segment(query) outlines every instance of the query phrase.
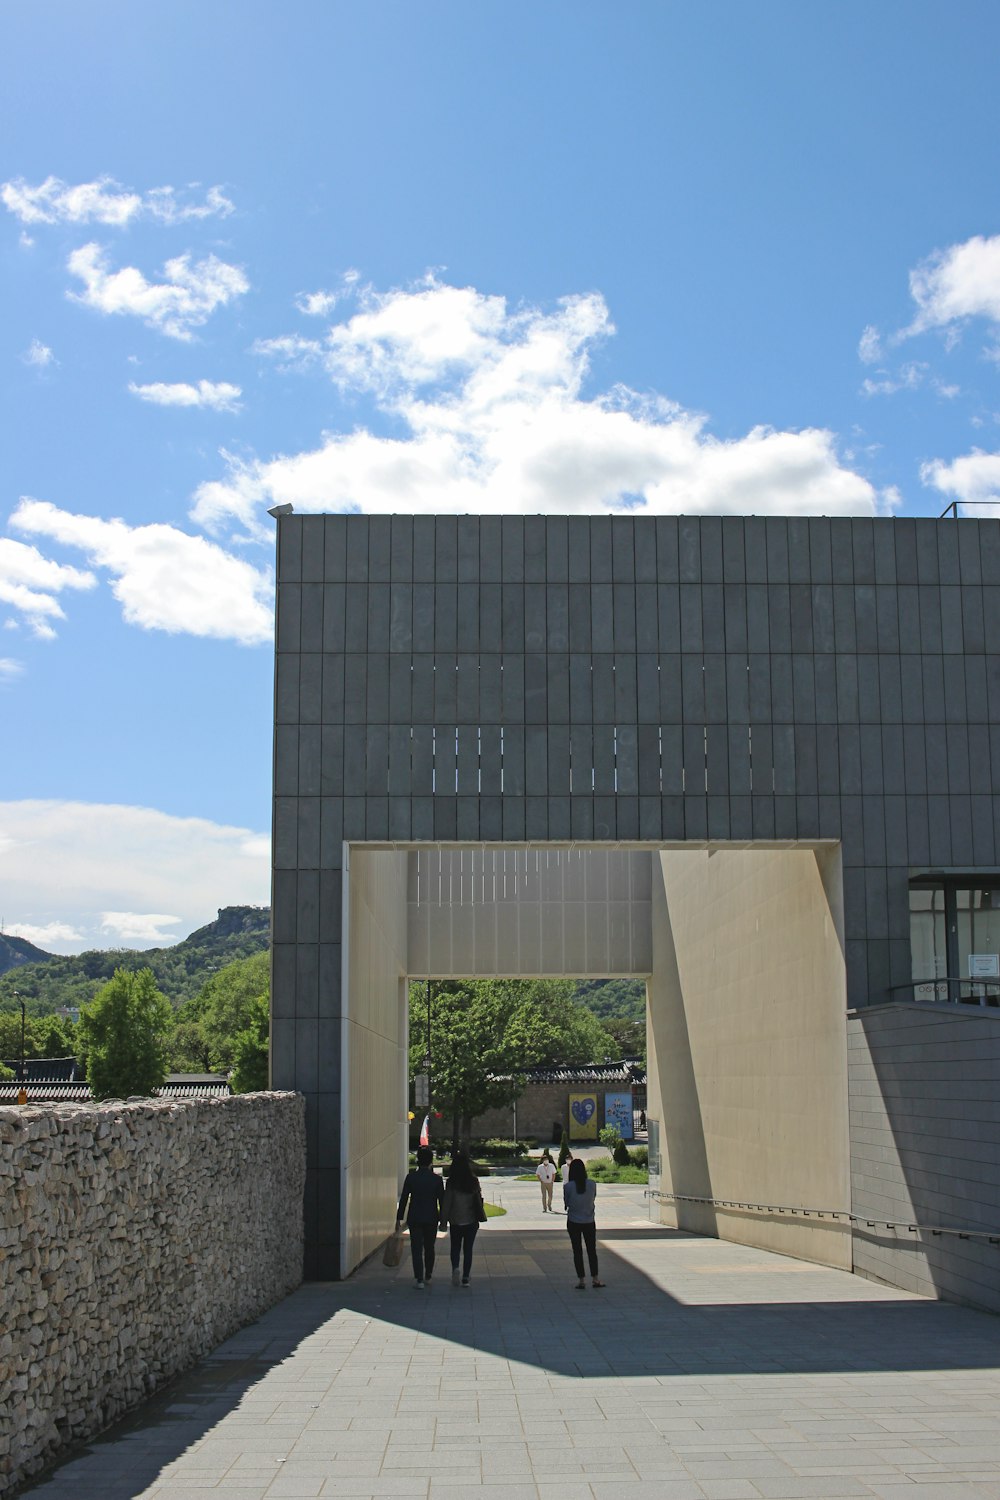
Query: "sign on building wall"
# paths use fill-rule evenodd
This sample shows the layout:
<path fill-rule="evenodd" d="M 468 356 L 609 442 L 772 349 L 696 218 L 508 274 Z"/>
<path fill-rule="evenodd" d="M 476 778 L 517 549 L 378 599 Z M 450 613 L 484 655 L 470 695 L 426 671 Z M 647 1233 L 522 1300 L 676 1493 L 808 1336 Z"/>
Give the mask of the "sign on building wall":
<path fill-rule="evenodd" d="M 605 1096 L 605 1125 L 614 1126 L 625 1140 L 633 1139 L 634 1130 L 633 1123 L 633 1105 L 631 1092 L 607 1092 Z"/>
<path fill-rule="evenodd" d="M 572 1093 L 568 1095 L 569 1105 L 568 1137 L 572 1141 L 592 1141 L 597 1139 L 599 1122 L 598 1111 L 598 1097 L 596 1092 Z"/>

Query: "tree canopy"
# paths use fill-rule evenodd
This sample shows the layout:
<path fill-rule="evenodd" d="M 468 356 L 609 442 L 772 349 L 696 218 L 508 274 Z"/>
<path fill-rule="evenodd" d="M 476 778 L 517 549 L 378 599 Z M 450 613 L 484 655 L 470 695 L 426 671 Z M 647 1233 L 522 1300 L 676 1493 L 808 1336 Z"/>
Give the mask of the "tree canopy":
<path fill-rule="evenodd" d="M 574 1002 L 572 983 L 553 980 L 492 980 L 488 981 L 434 982 L 431 987 L 430 1040 L 433 1106 L 452 1121 L 454 1138 L 467 1137 L 470 1119 L 488 1109 L 510 1104 L 524 1091 L 524 1070 L 538 1065 L 602 1060 L 607 1054 L 607 1035 L 595 1017 Z M 422 1073 L 427 1046 L 427 984 L 415 983 L 410 986 L 410 1074 Z"/>
<path fill-rule="evenodd" d="M 169 1001 L 158 991 L 152 970 L 118 970 L 81 1014 L 79 1036 L 92 1095 L 95 1099 L 124 1098 L 134 1094 L 151 1094 L 163 1084 L 168 1068 L 168 1040 L 173 1027 L 173 1013 Z"/>
<path fill-rule="evenodd" d="M 174 1067 L 196 1070 L 223 1071 L 231 1067 L 236 1059 L 237 1040 L 249 1030 L 259 1029 L 261 1002 L 266 1013 L 269 999 L 269 954 L 265 951 L 226 965 L 213 974 L 195 997 L 179 1009 L 171 1052 Z"/>

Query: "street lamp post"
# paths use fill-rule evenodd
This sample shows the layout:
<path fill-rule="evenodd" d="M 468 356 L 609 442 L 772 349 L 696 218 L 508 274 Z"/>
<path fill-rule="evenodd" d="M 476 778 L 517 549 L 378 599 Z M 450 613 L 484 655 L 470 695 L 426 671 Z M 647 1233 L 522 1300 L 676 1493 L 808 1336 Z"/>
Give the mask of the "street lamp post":
<path fill-rule="evenodd" d="M 16 990 L 14 995 L 20 1005 L 21 1017 L 20 1060 L 19 1065 L 18 1080 L 22 1085 L 26 1078 L 25 1055 L 26 1007 L 25 1002 Z"/>

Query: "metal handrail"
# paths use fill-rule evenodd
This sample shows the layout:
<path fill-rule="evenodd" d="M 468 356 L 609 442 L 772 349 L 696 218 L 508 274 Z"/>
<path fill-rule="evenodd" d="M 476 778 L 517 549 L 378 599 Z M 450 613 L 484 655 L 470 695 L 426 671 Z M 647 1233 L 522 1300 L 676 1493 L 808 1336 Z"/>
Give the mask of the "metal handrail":
<path fill-rule="evenodd" d="M 956 519 L 960 519 L 958 512 L 958 506 L 987 505 L 997 508 L 998 502 L 994 499 L 964 499 L 951 501 L 937 519 L 943 519 L 951 516 Z"/>
<path fill-rule="evenodd" d="M 941 1226 L 932 1226 L 874 1219 L 864 1215 L 857 1215 L 845 1210 L 838 1210 L 795 1207 L 784 1205 L 769 1205 L 673 1193 L 647 1188 L 644 1192 L 644 1197 L 667 1201 L 693 1203 L 716 1207 L 775 1214 L 849 1222 L 870 1228 L 905 1229 L 911 1233 L 928 1233 L 934 1236 L 951 1235 L 964 1239 L 976 1239 L 1000 1246 L 1000 1230 L 964 1230 Z"/>
<path fill-rule="evenodd" d="M 942 999 L 951 1004 L 983 1002 L 989 996 L 995 996 L 1000 1003 L 1000 976 L 995 978 L 944 975 L 909 980 L 886 988 L 890 994 L 902 991 L 911 991 L 913 1000 L 918 1003 L 915 991 L 917 987 L 946 987 L 946 995 L 935 994 L 935 999 Z M 962 986 L 969 987 L 968 998 L 963 997 Z"/>

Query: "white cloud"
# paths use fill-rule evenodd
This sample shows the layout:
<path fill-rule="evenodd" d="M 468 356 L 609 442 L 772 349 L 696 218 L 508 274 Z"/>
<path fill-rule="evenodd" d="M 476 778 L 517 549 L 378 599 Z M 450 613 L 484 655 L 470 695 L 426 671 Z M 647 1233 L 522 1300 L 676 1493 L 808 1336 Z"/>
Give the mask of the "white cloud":
<path fill-rule="evenodd" d="M 933 327 L 947 327 L 968 318 L 981 317 L 1000 324 L 1000 235 L 992 237 L 975 236 L 964 242 L 935 253 L 910 273 L 910 290 L 918 309 L 916 317 L 906 334 L 918 333 Z"/>
<path fill-rule="evenodd" d="M 257 569 L 202 537 L 188 534 L 164 523 L 132 527 L 119 519 L 108 520 L 69 513 L 46 502 L 23 498 L 10 521 L 16 529 L 82 550 L 92 564 L 112 574 L 112 592 L 121 605 L 126 622 L 145 628 L 258 645 L 273 638 L 271 573 Z"/>
<path fill-rule="evenodd" d="M 130 382 L 128 390 L 145 402 L 163 406 L 195 407 L 234 412 L 240 409 L 241 388 L 233 384 L 200 380 L 197 385 L 186 383 L 155 383 L 143 385 Z"/>
<path fill-rule="evenodd" d="M 24 668 L 23 663 L 15 659 L 0 657 L 0 684 L 9 683 L 23 674 Z"/>
<path fill-rule="evenodd" d="M 82 941 L 82 934 L 68 923 L 53 921 L 40 926 L 22 922 L 10 923 L 3 928 L 4 935 L 20 937 L 40 948 L 49 952 L 54 951 L 50 945 L 55 944 L 77 944 Z"/>
<path fill-rule="evenodd" d="M 71 299 L 106 315 L 123 314 L 140 317 L 147 325 L 171 337 L 187 341 L 192 338 L 192 330 L 203 325 L 217 308 L 225 306 L 248 290 L 249 283 L 242 270 L 211 255 L 194 263 L 188 254 L 168 260 L 163 268 L 164 281 L 151 284 L 135 266 L 111 271 L 105 251 L 100 245 L 93 242 L 72 251 L 67 268 L 84 282 L 84 292 L 67 294 Z"/>
<path fill-rule="evenodd" d="M 858 355 L 862 362 L 866 364 L 876 363 L 882 358 L 881 339 L 878 329 L 872 325 L 867 325 L 864 330 L 858 344 Z"/>
<path fill-rule="evenodd" d="M 262 356 L 275 358 L 280 369 L 307 369 L 323 359 L 324 347 L 320 341 L 307 339 L 297 335 L 287 335 L 268 339 L 257 339 L 252 346 L 251 352 Z"/>
<path fill-rule="evenodd" d="M 137 946 L 170 944 L 177 941 L 186 933 L 166 933 L 161 929 L 176 926 L 183 920 L 176 916 L 163 914 L 108 911 L 101 914 L 101 931 L 115 940 L 115 946 Z"/>
<path fill-rule="evenodd" d="M 44 345 L 39 339 L 34 338 L 22 357 L 24 363 L 30 366 L 42 368 L 56 362 L 51 348 Z"/>
<path fill-rule="evenodd" d="M 79 936 L 40 943 L 57 951 L 79 951 L 82 947 L 158 946 L 213 920 L 220 905 L 266 904 L 269 898 L 269 842 L 265 833 L 197 818 L 174 817 L 151 808 L 54 800 L 0 802 L 0 900 L 9 932 L 29 925 L 40 931 L 53 923 L 64 924 Z M 126 920 L 147 924 L 147 936 L 124 937 Z M 178 933 L 163 934 L 160 928 L 175 924 Z"/>
<path fill-rule="evenodd" d="M 982 517 L 1000 515 L 1000 452 L 990 453 L 975 449 L 949 463 L 937 459 L 921 466 L 921 479 L 924 484 L 933 487 L 961 504 L 970 503 L 969 514 Z"/>
<path fill-rule="evenodd" d="M 235 209 L 235 205 L 222 192 L 218 185 L 207 189 L 204 201 L 200 203 L 183 203 L 178 201 L 176 190 L 171 185 L 150 190 L 145 197 L 145 211 L 153 218 L 170 225 L 214 217 L 228 217 Z"/>
<path fill-rule="evenodd" d="M 925 381 L 929 368 L 925 362 L 912 361 L 903 364 L 894 375 L 885 370 L 880 371 L 878 378 L 866 378 L 862 383 L 861 392 L 868 396 L 891 395 L 903 390 L 913 390 L 919 388 Z"/>
<path fill-rule="evenodd" d="M 124 188 L 109 176 L 88 183 L 69 185 L 52 175 L 38 186 L 31 186 L 22 177 L 0 184 L 0 202 L 24 224 L 94 223 L 121 228 L 137 218 L 147 217 L 171 224 L 215 216 L 226 217 L 235 207 L 217 186 L 210 188 L 201 203 L 180 203 L 175 188 L 167 185 L 142 194 Z"/>
<path fill-rule="evenodd" d="M 362 426 L 349 433 L 327 434 L 314 450 L 261 461 L 226 457 L 228 474 L 197 489 L 192 516 L 213 531 L 237 521 L 253 536 L 268 535 L 259 520 L 262 507 L 289 501 L 301 510 L 588 513 L 640 505 L 648 512 L 874 514 L 882 502 L 867 480 L 842 465 L 832 433 L 819 428 L 789 433 L 759 426 L 740 438 L 724 442 L 708 433 L 706 419 L 660 397 L 644 397 L 624 387 L 585 396 L 593 347 L 615 331 L 599 294 L 564 298 L 551 313 L 532 307 L 509 310 L 503 298 L 427 280 L 414 290 L 360 291 L 357 313 L 330 328 L 322 341 L 287 336 L 258 343 L 256 350 L 300 366 L 319 363 L 345 391 L 371 393 L 377 409 L 404 435 L 382 436 Z"/>
<path fill-rule="evenodd" d="M 20 613 L 35 635 L 44 638 L 52 638 L 55 633 L 52 622 L 66 618 L 56 596 L 66 589 L 86 590 L 95 587 L 96 580 L 92 574 L 73 567 L 57 563 L 45 557 L 33 546 L 8 538 L 0 538 L 0 600 L 12 606 Z"/>
<path fill-rule="evenodd" d="M 311 293 L 301 293 L 295 300 L 295 307 L 306 316 L 316 316 L 320 317 L 329 315 L 334 309 L 338 300 L 338 294 L 332 291 L 321 290 Z"/>

